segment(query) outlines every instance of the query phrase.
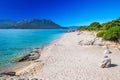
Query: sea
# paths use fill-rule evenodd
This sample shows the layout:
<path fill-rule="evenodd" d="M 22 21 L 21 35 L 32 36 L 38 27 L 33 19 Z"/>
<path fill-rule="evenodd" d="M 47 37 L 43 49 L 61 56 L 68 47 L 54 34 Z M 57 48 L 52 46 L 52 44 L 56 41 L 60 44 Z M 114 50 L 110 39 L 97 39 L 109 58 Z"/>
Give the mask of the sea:
<path fill-rule="evenodd" d="M 13 59 L 18 58 L 16 57 L 22 56 L 28 54 L 29 51 L 34 48 L 39 48 L 45 46 L 49 44 L 55 40 L 61 37 L 67 30 L 63 29 L 0 29 L 0 72 L 2 72 L 6 70 L 8 70 L 12 68 L 18 64 L 20 63 L 17 63 L 13 62 Z"/>

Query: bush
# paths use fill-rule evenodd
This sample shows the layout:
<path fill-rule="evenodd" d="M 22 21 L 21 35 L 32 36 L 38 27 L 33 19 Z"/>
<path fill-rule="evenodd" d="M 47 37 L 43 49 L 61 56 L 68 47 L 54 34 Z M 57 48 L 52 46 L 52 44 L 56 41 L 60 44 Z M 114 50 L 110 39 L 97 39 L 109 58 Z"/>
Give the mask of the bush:
<path fill-rule="evenodd" d="M 107 23 L 103 24 L 103 25 L 102 29 L 104 30 L 108 30 L 111 26 L 112 28 L 112 24 L 110 23 Z"/>
<path fill-rule="evenodd" d="M 80 30 L 83 31 L 87 29 L 86 26 L 81 26 L 76 30 Z"/>
<path fill-rule="evenodd" d="M 120 42 L 120 37 L 118 40 L 119 44 Z"/>
<path fill-rule="evenodd" d="M 97 37 L 103 37 L 106 31 L 101 31 L 97 33 Z"/>
<path fill-rule="evenodd" d="M 89 30 L 98 30 L 102 27 L 101 26 L 99 22 L 94 22 L 90 24 L 87 28 Z"/>
<path fill-rule="evenodd" d="M 103 37 L 103 38 L 108 40 L 119 41 L 120 35 L 120 26 L 115 26 L 110 28 L 109 28 L 105 33 Z"/>
<path fill-rule="evenodd" d="M 113 20 L 110 22 L 104 23 L 102 24 L 102 28 L 103 30 L 107 30 L 112 27 L 115 26 L 120 26 L 120 18 L 119 18 L 115 20 Z"/>

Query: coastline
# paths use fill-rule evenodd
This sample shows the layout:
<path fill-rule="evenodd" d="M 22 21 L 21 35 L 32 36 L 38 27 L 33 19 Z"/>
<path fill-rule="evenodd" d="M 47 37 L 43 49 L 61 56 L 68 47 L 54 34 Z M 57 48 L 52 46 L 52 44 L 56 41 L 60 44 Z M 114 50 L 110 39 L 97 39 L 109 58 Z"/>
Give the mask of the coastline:
<path fill-rule="evenodd" d="M 22 65 L 24 66 L 22 68 L 18 67 L 20 68 L 15 68 L 14 70 L 10 70 L 10 72 L 16 72 L 16 75 L 26 75 L 26 72 L 29 72 L 29 74 L 33 74 L 34 73 L 30 73 L 32 69 L 37 68 L 35 67 L 37 64 L 37 67 L 39 62 L 41 64 L 38 66 L 42 67 L 44 65 L 41 61 L 40 59 L 41 57 L 40 58 L 36 60 L 30 61 L 20 62 L 22 63 L 26 63 Z M 63 35 L 64 37 L 65 33 L 63 34 L 58 38 L 54 40 L 46 45 L 41 47 L 38 49 L 41 54 L 42 55 L 46 49 L 50 47 L 51 45 L 55 45 L 55 43 L 57 43 L 62 37 Z M 27 69 L 29 71 L 24 71 Z M 28 63 L 28 65 L 25 64 Z M 8 70 L 7 72 L 9 72 Z M 33 48 L 33 50 L 34 50 L 34 49 Z"/>
<path fill-rule="evenodd" d="M 54 40 L 58 39 L 59 38 L 63 35 L 64 32 L 59 32 L 61 33 L 57 35 L 59 36 L 55 36 L 54 34 L 53 38 L 52 38 L 45 43 L 44 41 L 44 44 L 41 45 L 41 44 L 34 45 L 32 48 L 30 45 L 30 49 L 28 45 L 28 49 L 27 52 L 22 52 L 21 50 L 21 52 L 23 55 L 19 56 L 21 55 L 17 56 L 13 57 L 15 58 L 11 58 L 11 63 L 14 62 L 13 60 L 23 56 L 27 54 L 26 53 L 28 54 L 33 50 L 37 48 L 41 49 L 40 50 L 40 52 L 42 48 L 54 42 Z M 25 67 L 32 64 L 29 64 L 33 61 L 25 61 L 23 62 L 17 62 L 13 63 L 12 67 L 11 65 L 6 68 L 6 66 L 4 69 L 4 66 L 0 72 L 1 73 L 15 71 L 23 68 L 25 66 Z M 57 31 L 55 28 L 55 35 Z M 40 39 L 39 43 L 41 41 Z M 28 65 L 26 65 L 27 62 Z M 60 31 L 62 31 L 61 29 Z M 25 49 L 27 49 L 26 47 Z M 41 36 L 40 37 L 41 39 Z M 26 54 L 24 54 L 24 53 L 25 53 Z M 22 65 L 24 66 L 21 66 Z M 15 70 L 14 71 L 14 69 L 15 69 Z M 22 68 L 21 68 L 21 67 L 22 67 Z"/>
<path fill-rule="evenodd" d="M 112 47 L 112 48 L 109 49 L 112 51 L 112 54 L 110 54 L 110 58 L 112 59 L 112 63 L 118 65 L 107 69 L 103 69 L 99 68 L 98 63 L 103 59 L 104 55 L 102 54 L 104 50 L 104 46 L 100 46 L 99 44 L 103 44 L 105 43 L 100 40 L 102 39 L 96 39 L 96 42 L 95 40 L 94 45 L 88 45 L 88 42 L 94 39 L 95 37 L 92 32 L 83 32 L 78 35 L 79 32 L 69 32 L 71 33 L 66 33 L 62 35 L 59 39 L 57 39 L 46 46 L 41 50 L 41 56 L 38 60 L 32 61 L 30 65 L 19 70 L 20 69 L 15 70 L 18 76 L 19 74 L 20 76 L 16 78 L 36 78 L 44 80 L 73 80 L 77 79 L 84 80 L 104 80 L 108 79 L 113 80 L 119 80 L 120 78 L 119 72 L 120 66 L 120 62 L 118 61 L 120 54 L 118 54 L 120 51 L 117 49 Z M 79 42 L 83 40 L 85 41 L 81 42 Z M 108 43 L 110 42 L 105 42 Z"/>

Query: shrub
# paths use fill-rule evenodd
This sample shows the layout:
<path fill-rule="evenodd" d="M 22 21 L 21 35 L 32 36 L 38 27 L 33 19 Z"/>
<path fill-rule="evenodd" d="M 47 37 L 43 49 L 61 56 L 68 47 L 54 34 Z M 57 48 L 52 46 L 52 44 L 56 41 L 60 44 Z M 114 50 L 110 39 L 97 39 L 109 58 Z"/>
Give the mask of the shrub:
<path fill-rule="evenodd" d="M 103 24 L 102 30 L 103 29 L 104 30 L 108 30 L 109 28 L 113 26 L 114 25 L 110 23 L 112 22 L 110 22 Z"/>
<path fill-rule="evenodd" d="M 80 30 L 83 31 L 87 29 L 86 26 L 81 26 L 76 30 Z"/>
<path fill-rule="evenodd" d="M 120 26 L 120 18 L 119 18 L 115 20 L 113 20 L 110 22 L 104 23 L 102 24 L 102 28 L 103 30 L 107 30 L 112 27 L 115 26 Z"/>
<path fill-rule="evenodd" d="M 120 43 L 120 38 L 118 38 L 118 42 Z"/>
<path fill-rule="evenodd" d="M 101 31 L 97 33 L 97 37 L 103 37 L 106 31 Z"/>
<path fill-rule="evenodd" d="M 109 28 L 105 33 L 103 37 L 103 38 L 108 40 L 119 41 L 120 35 L 120 27 L 119 26 L 116 26 Z"/>
<path fill-rule="evenodd" d="M 99 22 L 94 22 L 90 24 L 87 28 L 89 30 L 99 30 L 101 26 Z"/>

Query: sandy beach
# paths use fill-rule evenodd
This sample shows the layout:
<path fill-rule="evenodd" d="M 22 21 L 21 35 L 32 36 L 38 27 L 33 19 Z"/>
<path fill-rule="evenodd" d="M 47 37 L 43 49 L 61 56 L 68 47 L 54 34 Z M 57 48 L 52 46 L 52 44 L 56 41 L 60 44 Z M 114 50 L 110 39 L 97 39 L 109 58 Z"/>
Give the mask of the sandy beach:
<path fill-rule="evenodd" d="M 65 33 L 62 37 L 51 44 L 43 48 L 42 52 L 41 50 L 41 55 L 40 59 L 36 60 L 37 61 L 32 61 L 30 65 L 20 70 L 17 70 L 16 73 L 21 76 L 16 76 L 13 78 L 37 78 L 43 80 L 120 80 L 120 63 L 119 59 L 120 55 L 120 50 L 117 48 L 112 47 L 110 50 L 112 53 L 113 54 L 109 54 L 109 58 L 111 58 L 113 67 L 112 65 L 110 68 L 100 68 L 98 64 L 99 64 L 102 59 L 104 58 L 104 54 L 103 53 L 105 49 L 104 46 L 106 44 L 111 45 L 109 44 L 113 44 L 109 42 L 105 42 L 101 39 L 96 37 L 94 32 L 90 32 L 87 31 L 83 32 L 75 32 Z M 91 41 L 93 42 L 91 46 Z M 100 46 L 101 45 L 103 46 Z"/>

